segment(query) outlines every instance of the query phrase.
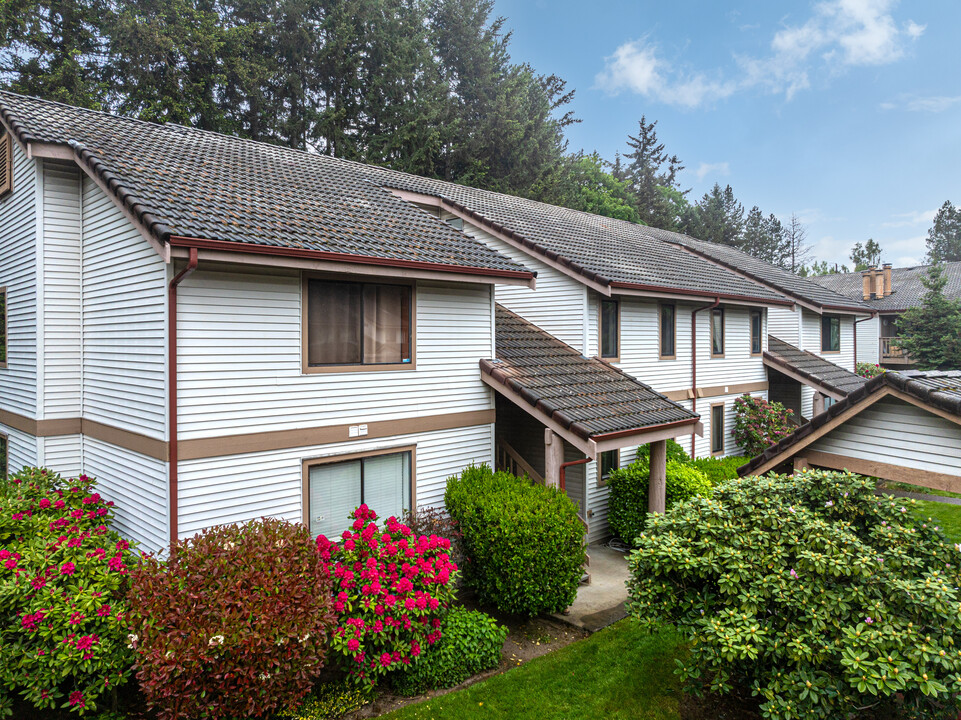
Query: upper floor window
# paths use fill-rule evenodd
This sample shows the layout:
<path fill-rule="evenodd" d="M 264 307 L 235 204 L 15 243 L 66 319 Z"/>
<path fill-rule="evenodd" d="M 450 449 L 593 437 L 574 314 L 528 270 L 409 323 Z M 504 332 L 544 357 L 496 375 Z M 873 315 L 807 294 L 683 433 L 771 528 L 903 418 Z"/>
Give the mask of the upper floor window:
<path fill-rule="evenodd" d="M 600 303 L 600 350 L 602 358 L 617 360 L 619 356 L 619 301 L 612 299 L 602 299 Z"/>
<path fill-rule="evenodd" d="M 821 319 L 821 348 L 822 352 L 840 352 L 840 317 L 832 315 L 823 315 Z"/>
<path fill-rule="evenodd" d="M 723 356 L 725 352 L 725 312 L 723 308 L 716 308 L 712 310 L 711 319 L 711 352 L 712 356 Z"/>
<path fill-rule="evenodd" d="M 353 366 L 377 366 L 372 369 L 388 369 L 413 365 L 413 334 L 412 287 L 408 285 L 396 285 L 311 279 L 306 282 L 305 363 L 307 372 L 331 368 L 342 369 Z"/>
<path fill-rule="evenodd" d="M 606 484 L 612 471 L 619 468 L 620 465 L 619 450 L 613 450 L 601 453 L 598 462 L 598 485 L 602 486 Z"/>
<path fill-rule="evenodd" d="M 659 356 L 663 359 L 673 359 L 676 355 L 676 306 L 673 304 L 661 304 L 659 312 Z"/>
<path fill-rule="evenodd" d="M 5 287 L 0 287 L 0 368 L 7 368 L 7 363 L 7 293 Z"/>
<path fill-rule="evenodd" d="M 762 314 L 760 310 L 751 310 L 750 315 L 751 345 L 751 354 L 758 355 L 762 353 L 762 333 L 763 325 Z"/>

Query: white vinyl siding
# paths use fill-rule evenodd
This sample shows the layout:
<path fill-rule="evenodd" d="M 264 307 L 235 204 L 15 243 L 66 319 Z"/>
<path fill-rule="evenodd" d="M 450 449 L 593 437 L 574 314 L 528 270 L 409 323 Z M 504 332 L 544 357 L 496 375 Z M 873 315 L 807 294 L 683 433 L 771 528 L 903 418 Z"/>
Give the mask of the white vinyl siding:
<path fill-rule="evenodd" d="M 888 397 L 865 409 L 809 446 L 813 450 L 933 472 L 961 476 L 961 426 L 902 400 Z"/>
<path fill-rule="evenodd" d="M 78 434 L 73 435 L 55 436 L 47 437 L 42 439 L 43 453 L 43 465 L 57 472 L 64 477 L 74 478 L 83 473 L 81 461 L 82 445 L 82 437 Z"/>
<path fill-rule="evenodd" d="M 722 305 L 725 310 L 725 351 L 723 357 L 711 357 L 710 311 L 704 310 L 697 314 L 697 340 L 698 344 L 697 387 L 720 387 L 748 383 L 767 382 L 767 372 L 761 356 L 751 355 L 750 308 L 738 306 Z M 719 402 L 718 398 L 704 398 L 698 400 L 698 408 L 703 420 L 706 411 L 701 411 L 701 403 Z M 690 321 L 690 310 L 686 308 L 684 313 L 679 313 L 679 320 L 686 316 L 689 335 Z M 766 333 L 762 331 L 762 350 L 767 348 Z"/>
<path fill-rule="evenodd" d="M 169 535 L 166 515 L 168 498 L 167 471 L 166 463 L 89 437 L 83 437 L 84 473 L 97 479 L 99 492 L 106 499 L 115 503 L 115 518 L 114 527 L 123 535 L 140 543 L 143 551 L 157 551 L 169 544 Z"/>
<path fill-rule="evenodd" d="M 75 418 L 81 415 L 81 220 L 80 173 L 76 166 L 45 160 L 43 164 L 43 285 L 44 289 L 43 314 L 44 351 L 42 363 L 44 377 L 43 418 Z"/>
<path fill-rule="evenodd" d="M 857 356 L 856 361 L 861 362 L 879 364 L 880 346 L 879 340 L 880 334 L 880 319 L 876 316 L 857 323 L 856 327 L 857 337 Z"/>
<path fill-rule="evenodd" d="M 470 464 L 493 463 L 493 425 L 479 425 L 471 427 L 369 440 L 352 441 L 327 445 L 186 461 L 180 464 L 180 536 L 189 536 L 206 527 L 218 524 L 244 522 L 264 516 L 280 517 L 295 522 L 302 522 L 303 461 L 324 458 L 333 459 L 336 455 L 372 452 L 415 445 L 414 456 L 416 507 L 442 507 L 447 479 Z"/>
<path fill-rule="evenodd" d="M 27 434 L 13 428 L 0 424 L 0 433 L 7 435 L 8 440 L 7 447 L 7 466 L 10 473 L 16 472 L 25 466 L 36 466 L 39 462 L 38 440 L 35 436 Z"/>
<path fill-rule="evenodd" d="M 781 307 L 772 307 L 768 309 L 768 333 L 781 340 L 797 347 L 799 346 L 799 319 L 800 305 L 795 308 Z"/>
<path fill-rule="evenodd" d="M 205 271 L 201 265 L 178 289 L 179 435 L 182 439 L 395 419 L 493 409 L 492 392 L 481 382 L 478 359 L 492 356 L 490 295 L 487 286 L 418 282 L 416 292 L 416 369 L 358 372 L 334 372 L 304 375 L 301 363 L 301 280 L 299 274 L 246 274 Z"/>
<path fill-rule="evenodd" d="M 587 308 L 587 289 L 583 284 L 475 226 L 465 222 L 464 232 L 518 263 L 537 273 L 536 290 L 519 286 L 496 286 L 496 296 L 498 302 L 587 356 L 597 355 L 596 344 L 585 349 L 585 312 Z"/>
<path fill-rule="evenodd" d="M 89 178 L 84 178 L 83 237 L 83 336 L 84 418 L 165 440 L 166 411 L 165 322 L 167 267 L 151 246 L 113 203 Z"/>
<path fill-rule="evenodd" d="M 806 309 L 802 311 L 803 325 L 803 349 L 820 356 L 839 366 L 854 371 L 853 341 L 853 315 L 839 315 L 840 321 L 840 352 L 823 352 L 821 342 L 821 324 L 822 316 Z"/>
<path fill-rule="evenodd" d="M 13 191 L 0 200 L 0 285 L 7 288 L 6 302 L 7 322 L 7 368 L 0 368 L 0 408 L 21 415 L 33 418 L 37 416 L 38 387 L 37 382 L 37 344 L 38 340 L 37 293 L 38 276 L 37 253 L 37 190 L 40 180 L 38 167 L 35 161 L 27 159 L 18 144 L 13 142 Z M 17 459 L 36 454 L 35 441 L 31 448 L 19 447 L 23 438 L 11 436 L 10 445 Z"/>

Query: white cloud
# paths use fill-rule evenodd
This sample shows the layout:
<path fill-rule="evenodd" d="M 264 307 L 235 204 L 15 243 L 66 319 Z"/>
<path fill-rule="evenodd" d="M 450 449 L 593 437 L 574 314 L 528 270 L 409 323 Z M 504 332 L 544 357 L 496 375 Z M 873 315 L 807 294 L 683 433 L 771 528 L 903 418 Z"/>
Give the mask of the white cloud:
<path fill-rule="evenodd" d="M 904 95 L 893 101 L 887 101 L 880 104 L 881 109 L 888 110 L 902 109 L 913 112 L 926 112 L 935 113 L 942 112 L 961 102 L 961 96 L 930 96 Z"/>
<path fill-rule="evenodd" d="M 903 213 L 893 214 L 890 221 L 883 222 L 880 226 L 885 228 L 908 227 L 918 225 L 923 225 L 928 226 L 933 225 L 934 218 L 937 213 L 938 209 L 934 209 L 921 211 L 914 211 Z"/>
<path fill-rule="evenodd" d="M 729 163 L 727 162 L 711 163 L 705 163 L 703 161 L 695 171 L 695 173 L 699 182 L 703 180 L 706 176 L 711 175 L 726 176 L 730 174 Z"/>
<path fill-rule="evenodd" d="M 813 15 L 802 24 L 786 25 L 775 33 L 770 43 L 770 54 L 760 57 L 737 55 L 733 58 L 738 70 L 736 79 L 725 79 L 720 72 L 709 74 L 682 70 L 658 56 L 657 48 L 645 38 L 624 43 L 605 59 L 605 68 L 595 76 L 596 86 L 612 94 L 629 91 L 673 105 L 693 107 L 725 98 L 741 90 L 760 86 L 784 95 L 789 101 L 796 92 L 810 87 L 810 73 L 820 66 L 832 73 L 842 72 L 849 67 L 885 65 L 896 61 L 906 53 L 910 43 L 921 37 L 926 27 L 911 20 L 899 25 L 891 14 L 897 0 L 826 0 L 815 5 Z"/>

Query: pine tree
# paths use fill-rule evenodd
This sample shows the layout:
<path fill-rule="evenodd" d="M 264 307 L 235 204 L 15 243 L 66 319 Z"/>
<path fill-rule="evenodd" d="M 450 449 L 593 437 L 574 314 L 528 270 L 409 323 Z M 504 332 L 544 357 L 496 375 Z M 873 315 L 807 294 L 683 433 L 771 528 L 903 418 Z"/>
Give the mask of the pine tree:
<path fill-rule="evenodd" d="M 705 194 L 695 207 L 684 231 L 699 239 L 740 248 L 743 243 L 743 234 L 745 225 L 743 207 L 736 199 L 729 184 L 723 190 L 716 182 L 711 191 Z"/>
<path fill-rule="evenodd" d="M 648 225 L 665 229 L 676 229 L 676 209 L 660 188 L 678 190 L 676 183 L 677 174 L 684 168 L 677 156 L 668 154 L 663 143 L 658 141 L 656 130 L 657 121 L 647 123 L 645 115 L 641 117 L 637 136 L 628 136 L 627 146 L 632 150 L 624 155 L 627 163 L 624 171 L 629 179 L 641 221 Z"/>
<path fill-rule="evenodd" d="M 947 262 L 961 261 L 961 207 L 955 207 L 950 201 L 946 201 L 936 214 L 933 226 L 929 230 L 926 242 L 927 248 L 927 262 L 931 264 Z"/>
<path fill-rule="evenodd" d="M 877 267 L 881 265 L 881 260 L 882 250 L 879 244 L 872 239 L 868 239 L 863 245 L 859 242 L 856 242 L 851 251 L 850 258 L 853 264 L 855 273 L 868 269 L 870 267 Z"/>
<path fill-rule="evenodd" d="M 961 301 L 948 299 L 943 293 L 947 280 L 943 273 L 943 265 L 937 264 L 931 266 L 926 277 L 922 279 L 926 292 L 920 305 L 912 307 L 901 315 L 898 321 L 899 333 L 898 345 L 922 370 L 949 369 L 961 369 Z"/>

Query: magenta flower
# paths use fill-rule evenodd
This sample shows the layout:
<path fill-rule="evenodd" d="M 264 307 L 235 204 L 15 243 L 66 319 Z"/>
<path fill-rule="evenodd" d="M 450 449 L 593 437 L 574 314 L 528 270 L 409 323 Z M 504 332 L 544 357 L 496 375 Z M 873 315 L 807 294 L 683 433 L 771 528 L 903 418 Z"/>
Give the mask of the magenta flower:
<path fill-rule="evenodd" d="M 76 567 L 74 563 L 69 561 L 64 563 L 60 571 L 60 575 L 74 575 Z"/>

